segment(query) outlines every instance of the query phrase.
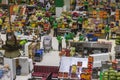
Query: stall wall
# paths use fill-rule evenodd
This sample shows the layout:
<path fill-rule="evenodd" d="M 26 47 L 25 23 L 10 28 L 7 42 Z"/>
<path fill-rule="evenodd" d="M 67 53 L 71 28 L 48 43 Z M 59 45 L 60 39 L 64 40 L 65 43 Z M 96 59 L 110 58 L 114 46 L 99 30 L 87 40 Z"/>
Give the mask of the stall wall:
<path fill-rule="evenodd" d="M 21 67 L 21 75 L 24 75 L 29 74 L 29 64 L 28 59 L 24 58 L 26 59 L 19 59 L 19 63 Z"/>
<path fill-rule="evenodd" d="M 33 63 L 32 59 L 29 59 L 29 68 L 31 72 L 33 69 Z"/>

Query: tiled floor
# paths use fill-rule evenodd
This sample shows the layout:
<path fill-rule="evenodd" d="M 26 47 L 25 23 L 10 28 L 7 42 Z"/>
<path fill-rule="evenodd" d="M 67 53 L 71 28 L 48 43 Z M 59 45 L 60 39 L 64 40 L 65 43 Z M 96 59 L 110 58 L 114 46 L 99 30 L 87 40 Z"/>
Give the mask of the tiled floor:
<path fill-rule="evenodd" d="M 50 51 L 50 53 L 44 53 L 43 60 L 40 62 L 35 63 L 38 65 L 44 65 L 55 66 L 59 66 L 60 59 L 59 55 L 59 51 L 56 50 L 58 50 L 58 46 L 57 48 L 58 44 L 57 41 L 55 37 L 52 38 L 52 43 L 53 51 Z M 28 80 L 29 77 L 30 79 L 31 75 L 30 74 L 27 76 L 18 76 L 17 75 L 16 80 Z M 63 39 L 63 46 L 65 49 L 65 43 Z M 43 48 L 42 42 L 41 44 L 41 48 Z M 42 40 L 43 42 L 43 38 L 42 36 Z"/>
<path fill-rule="evenodd" d="M 42 61 L 39 63 L 36 64 L 40 65 L 53 65 L 58 66 L 59 64 L 60 58 L 58 54 L 60 53 L 57 51 L 57 45 L 58 45 L 56 40 L 57 39 L 53 38 L 53 45 L 52 43 L 53 47 L 53 49 L 56 51 L 52 51 L 49 53 L 45 53 L 45 54 Z M 17 76 L 16 80 L 26 80 L 31 76 L 29 75 L 27 76 Z M 115 41 L 114 40 L 110 40 L 108 41 L 112 42 L 113 46 L 112 47 L 112 52 L 109 53 L 112 54 L 114 60 L 114 56 L 115 50 L 114 52 Z M 105 40 L 101 40 L 100 38 L 100 41 L 107 41 Z M 63 43 L 64 46 L 62 47 L 65 47 L 65 43 Z M 64 41 L 63 40 L 63 42 L 64 42 Z M 41 47 L 42 47 L 42 46 L 41 45 Z"/>
<path fill-rule="evenodd" d="M 55 37 L 52 37 L 52 47 L 53 47 L 53 51 L 50 51 L 50 53 L 45 53 L 42 61 L 38 63 L 35 63 L 39 65 L 59 66 L 59 62 L 60 62 L 59 51 L 58 51 L 58 43 Z M 18 76 L 16 77 L 16 80 L 28 80 L 28 78 L 30 78 L 32 76 L 30 74 L 26 76 Z M 112 46 L 112 50 L 111 50 L 112 52 L 109 53 L 113 56 L 113 59 L 114 59 L 114 54 L 115 54 L 114 47 L 115 46 L 115 41 L 114 40 L 109 40 L 110 42 L 112 42 L 112 44 L 113 46 Z M 67 46 L 65 45 L 65 40 L 63 39 L 63 48 L 65 48 Z M 5 35 L 0 36 L 5 40 Z M 100 41 L 106 41 L 106 40 L 100 39 Z M 43 46 L 41 42 L 41 48 L 43 48 Z M 42 41 L 43 41 L 43 37 L 42 37 Z M 5 80 L 8 80 L 8 79 L 5 79 Z M 51 36 L 52 36 L 52 35 Z M 108 40 L 107 41 L 108 41 Z"/>

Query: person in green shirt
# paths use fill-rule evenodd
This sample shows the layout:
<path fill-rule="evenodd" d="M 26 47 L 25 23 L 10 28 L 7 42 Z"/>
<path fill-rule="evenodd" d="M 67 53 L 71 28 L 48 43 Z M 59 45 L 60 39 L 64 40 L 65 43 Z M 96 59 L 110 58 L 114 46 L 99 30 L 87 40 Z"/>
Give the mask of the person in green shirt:
<path fill-rule="evenodd" d="M 71 32 L 68 34 L 69 38 L 70 39 L 74 39 L 75 35 L 73 32 Z"/>
<path fill-rule="evenodd" d="M 56 37 L 58 32 L 57 31 L 58 25 L 57 21 L 54 21 L 53 24 L 54 34 L 52 35 Z"/>
<path fill-rule="evenodd" d="M 88 11 L 88 6 L 89 2 L 87 0 L 85 1 L 84 2 L 84 6 L 86 11 Z"/>
<path fill-rule="evenodd" d="M 68 47 L 69 43 L 68 44 L 69 36 L 67 31 L 64 36 L 66 44 L 66 49 Z"/>
<path fill-rule="evenodd" d="M 62 42 L 63 38 L 61 36 L 57 36 L 58 44 L 58 50 L 61 51 L 62 49 Z"/>
<path fill-rule="evenodd" d="M 55 20 L 54 16 L 50 16 L 49 19 L 50 24 L 53 25 L 53 21 Z"/>
<path fill-rule="evenodd" d="M 82 26 L 83 20 L 82 16 L 80 16 L 77 21 L 78 23 L 78 31 L 82 31 Z"/>
<path fill-rule="evenodd" d="M 79 34 L 79 41 L 84 41 L 84 36 L 81 34 Z"/>
<path fill-rule="evenodd" d="M 106 25 L 105 28 L 105 35 L 107 40 L 109 40 L 109 35 L 110 29 L 109 25 Z"/>

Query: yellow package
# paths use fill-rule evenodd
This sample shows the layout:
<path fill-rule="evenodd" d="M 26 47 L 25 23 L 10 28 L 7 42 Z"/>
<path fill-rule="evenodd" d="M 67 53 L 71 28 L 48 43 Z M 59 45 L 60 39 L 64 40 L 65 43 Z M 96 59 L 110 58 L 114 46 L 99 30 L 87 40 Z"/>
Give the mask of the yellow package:
<path fill-rule="evenodd" d="M 76 65 L 72 65 L 72 73 L 76 73 L 77 71 L 77 66 Z"/>

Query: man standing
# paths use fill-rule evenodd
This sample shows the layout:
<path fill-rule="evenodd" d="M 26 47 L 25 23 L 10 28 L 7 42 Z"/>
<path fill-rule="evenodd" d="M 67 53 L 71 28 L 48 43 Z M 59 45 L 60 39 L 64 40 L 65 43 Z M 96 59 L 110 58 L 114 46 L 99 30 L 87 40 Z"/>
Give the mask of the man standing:
<path fill-rule="evenodd" d="M 105 27 L 105 31 L 106 39 L 109 40 L 109 35 L 110 29 L 109 25 L 106 25 Z"/>
<path fill-rule="evenodd" d="M 69 36 L 67 31 L 64 36 L 65 37 L 66 47 L 67 48 L 69 44 L 68 39 L 69 41 Z"/>
<path fill-rule="evenodd" d="M 58 50 L 61 51 L 62 49 L 62 39 L 64 39 L 60 36 L 57 36 L 58 44 Z"/>
<path fill-rule="evenodd" d="M 54 19 L 55 20 L 54 16 L 51 15 L 49 18 L 49 21 L 52 26 L 53 24 Z"/>
<path fill-rule="evenodd" d="M 81 16 L 79 17 L 77 23 L 78 21 L 78 31 L 82 31 L 82 27 L 83 19 Z"/>
<path fill-rule="evenodd" d="M 52 36 L 56 37 L 57 35 L 57 31 L 58 25 L 57 21 L 54 21 L 53 25 L 54 31 L 54 35 Z"/>
<path fill-rule="evenodd" d="M 79 34 L 79 41 L 84 41 L 84 36 L 81 34 Z"/>
<path fill-rule="evenodd" d="M 84 5 L 85 11 L 88 11 L 88 6 L 89 2 L 86 0 L 84 1 Z"/>

